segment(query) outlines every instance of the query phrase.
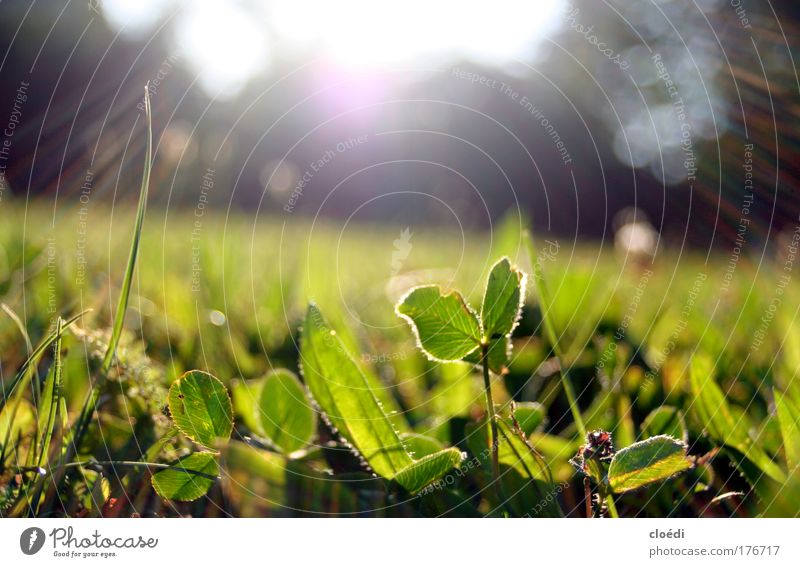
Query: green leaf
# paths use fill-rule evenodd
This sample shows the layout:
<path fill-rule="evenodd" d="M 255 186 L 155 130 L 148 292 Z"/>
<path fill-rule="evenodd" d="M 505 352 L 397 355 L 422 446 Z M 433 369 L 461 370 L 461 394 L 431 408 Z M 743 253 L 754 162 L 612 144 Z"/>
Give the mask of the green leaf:
<path fill-rule="evenodd" d="M 526 436 L 530 436 L 543 422 L 545 418 L 545 411 L 543 406 L 537 402 L 521 402 L 516 404 L 516 406 L 514 414 L 522 430 Z"/>
<path fill-rule="evenodd" d="M 412 290 L 402 298 L 396 307 L 396 313 L 410 324 L 417 338 L 419 346 L 427 356 L 433 360 L 444 362 L 452 362 L 461 360 L 480 346 L 481 333 L 480 324 L 476 315 L 456 290 L 442 296 L 439 286 L 422 286 Z"/>
<path fill-rule="evenodd" d="M 62 336 L 65 330 L 73 324 L 85 314 L 92 310 L 87 309 L 62 322 L 60 330 L 55 329 L 42 340 L 31 353 L 15 375 L 8 387 L 2 384 L 0 390 L 0 411 L 4 408 L 8 400 L 12 399 L 12 396 L 18 388 L 24 390 L 32 377 L 41 358 L 46 349 Z"/>
<path fill-rule="evenodd" d="M 651 437 L 659 435 L 667 435 L 688 442 L 688 433 L 682 412 L 676 408 L 671 406 L 662 406 L 652 411 L 642 422 L 642 432 L 645 437 Z"/>
<path fill-rule="evenodd" d="M 319 405 L 324 418 L 334 431 L 357 450 L 376 473 L 390 479 L 413 463 L 394 425 L 389 419 L 365 376 L 333 329 L 331 329 L 318 308 L 312 304 L 308 309 L 302 331 L 301 344 L 301 370 L 310 393 Z"/>
<path fill-rule="evenodd" d="M 219 474 L 219 469 L 213 454 L 201 452 L 194 453 L 182 458 L 170 468 L 159 471 L 152 476 L 151 483 L 157 493 L 163 498 L 180 501 L 189 501 L 197 499 L 206 494 L 213 484 Z"/>
<path fill-rule="evenodd" d="M 316 414 L 308 402 L 304 388 L 296 376 L 288 370 L 278 370 L 267 375 L 262 386 L 259 401 L 259 415 L 264 435 L 282 452 L 288 454 L 303 448 L 312 438 L 316 430 Z"/>
<path fill-rule="evenodd" d="M 63 369 L 61 353 L 62 343 L 63 320 L 59 317 L 56 323 L 53 363 L 45 380 L 38 406 L 38 412 L 39 418 L 38 422 L 37 451 L 37 466 L 41 467 L 49 462 L 49 449 L 56 423 L 56 415 L 60 403 L 59 401 L 62 394 L 62 375 Z"/>
<path fill-rule="evenodd" d="M 788 396 L 776 390 L 774 392 L 777 414 L 784 445 L 784 451 L 788 469 L 792 471 L 800 465 L 800 407 Z"/>
<path fill-rule="evenodd" d="M 660 435 L 636 443 L 617 452 L 614 456 L 609 467 L 608 480 L 612 490 L 616 493 L 620 493 L 637 489 L 652 483 L 668 479 L 690 468 L 692 464 L 687 455 L 687 447 L 684 442 L 666 435 Z"/>
<path fill-rule="evenodd" d="M 504 336 L 490 341 L 488 355 L 490 370 L 496 374 L 501 375 L 506 373 L 508 360 L 512 347 L 510 337 Z M 481 350 L 477 349 L 466 356 L 463 360 L 476 365 L 482 364 L 481 355 Z"/>
<path fill-rule="evenodd" d="M 219 380 L 210 374 L 196 370 L 186 373 L 174 382 L 169 390 L 168 403 L 171 416 L 176 425 L 182 433 L 197 443 L 213 449 L 218 439 L 226 441 L 230 438 L 233 425 L 233 412 L 231 400 L 225 387 Z"/>
<path fill-rule="evenodd" d="M 414 462 L 397 473 L 394 480 L 411 494 L 415 494 L 430 484 L 436 482 L 461 463 L 462 457 L 461 452 L 453 447 L 426 456 Z"/>
<path fill-rule="evenodd" d="M 230 386 L 233 407 L 236 419 L 250 430 L 264 436 L 258 409 L 258 405 L 263 385 L 263 379 L 255 380 L 232 380 Z"/>
<path fill-rule="evenodd" d="M 420 434 L 412 433 L 403 433 L 401 438 L 407 450 L 412 458 L 419 459 L 443 450 L 444 448 L 440 441 L 432 437 Z"/>
<path fill-rule="evenodd" d="M 779 483 L 785 481 L 785 475 L 763 450 L 752 442 L 747 430 L 747 422 L 741 415 L 737 415 L 727 401 L 724 394 L 714 380 L 712 362 L 707 356 L 695 356 L 691 362 L 690 377 L 691 388 L 695 398 L 692 407 L 710 436 L 718 442 L 730 446 L 743 454 L 766 474 Z"/>
<path fill-rule="evenodd" d="M 523 303 L 526 277 L 524 273 L 512 266 L 508 258 L 503 258 L 493 266 L 489 276 L 481 310 L 481 318 L 485 340 L 495 339 L 510 335 L 519 320 Z"/>

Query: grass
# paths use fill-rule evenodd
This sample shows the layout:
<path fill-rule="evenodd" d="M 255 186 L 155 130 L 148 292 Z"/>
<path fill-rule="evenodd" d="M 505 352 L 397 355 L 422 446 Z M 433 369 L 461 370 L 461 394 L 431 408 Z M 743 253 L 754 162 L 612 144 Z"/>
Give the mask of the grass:
<path fill-rule="evenodd" d="M 492 510 L 480 472 L 459 477 L 452 485 L 423 497 L 398 500 L 380 479 L 371 479 L 321 422 L 313 444 L 300 456 L 287 459 L 262 439 L 247 404 L 248 388 L 271 370 L 286 368 L 298 373 L 298 333 L 309 299 L 318 303 L 351 353 L 363 353 L 359 365 L 376 371 L 384 391 L 414 432 L 470 452 L 465 427 L 484 411 L 483 375 L 467 366 L 432 363 L 418 352 L 406 325 L 393 314 L 394 302 L 413 285 L 436 283 L 461 290 L 472 305 L 479 305 L 490 266 L 505 254 L 533 276 L 508 372 L 491 387 L 495 406 L 507 409 L 510 400 L 542 403 L 546 419 L 527 439 L 548 464 L 556 484 L 569 483 L 557 497 L 565 515 L 583 516 L 583 481 L 568 462 L 583 442 L 583 430 L 609 430 L 620 448 L 642 439 L 647 416 L 662 406 L 677 408 L 683 420 L 690 454 L 702 460 L 687 474 L 616 498 L 619 516 L 795 514 L 769 496 L 776 488 L 741 453 L 752 444 L 778 467 L 786 460 L 772 391 L 778 391 L 797 404 L 796 372 L 800 369 L 800 345 L 793 307 L 800 302 L 797 286 L 787 287 L 776 312 L 764 323 L 782 267 L 777 260 L 755 265 L 741 259 L 729 290 L 720 291 L 728 260 L 722 251 L 707 263 L 701 253 L 664 249 L 652 265 L 638 265 L 597 244 L 559 242 L 558 253 L 539 258 L 549 294 L 543 306 L 535 289 L 541 285 L 513 219 L 493 236 L 475 231 L 461 239 L 429 227 L 413 227 L 413 248 L 398 274 L 392 278 L 393 243 L 405 226 L 352 226 L 342 233 L 334 221 L 315 223 L 291 217 L 205 214 L 199 232 L 192 211 L 150 211 L 137 247 L 138 261 L 113 363 L 97 404 L 98 411 L 76 449 L 77 464 L 61 462 L 65 480 L 56 490 L 46 485 L 36 503 L 39 515 L 161 514 L 226 515 L 347 514 L 388 515 L 486 514 Z M 126 290 L 116 284 L 128 263 L 135 210 L 92 203 L 88 210 L 83 265 L 78 262 L 78 210 L 63 207 L 50 231 L 51 209 L 44 203 L 5 203 L 0 231 L 0 299 L 8 308 L 0 317 L 3 392 L 21 375 L 25 391 L 1 408 L 0 514 L 27 513 L 14 505 L 20 466 L 39 462 L 37 421 L 45 420 L 48 445 L 62 446 L 92 389 L 88 379 L 104 369 L 104 357 L 115 340 L 114 299 Z M 155 494 L 137 461 L 172 462 L 189 452 L 192 442 L 175 436 L 165 407 L 169 385 L 189 369 L 207 370 L 234 394 L 235 426 L 231 446 L 221 454 L 221 478 L 203 498 L 187 504 L 164 500 Z M 698 410 L 696 384 L 689 380 L 690 361 L 701 353 L 714 367 L 703 380 L 716 382 L 730 406 L 729 415 L 748 439 L 733 446 L 704 421 L 712 418 Z M 39 394 L 60 374 L 64 419 L 41 416 Z M 32 346 L 51 334 L 56 320 L 91 309 L 38 350 L 40 361 L 23 369 Z M 525 487 L 521 484 L 510 513 L 522 514 Z M 193 291 L 192 274 L 198 266 L 200 286 Z M 535 510 L 541 494 L 524 502 Z M 762 330 L 761 348 L 751 348 Z M 52 342 L 63 343 L 55 355 Z"/>

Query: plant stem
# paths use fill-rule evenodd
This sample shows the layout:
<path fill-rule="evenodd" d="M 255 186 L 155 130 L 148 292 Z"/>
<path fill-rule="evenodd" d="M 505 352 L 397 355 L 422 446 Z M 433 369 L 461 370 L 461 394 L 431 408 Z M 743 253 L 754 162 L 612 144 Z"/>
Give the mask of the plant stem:
<path fill-rule="evenodd" d="M 498 428 L 495 420 L 493 396 L 491 390 L 491 384 L 488 355 L 489 347 L 488 343 L 484 342 L 481 345 L 481 361 L 483 370 L 483 374 L 487 409 L 487 419 L 490 425 L 491 436 L 490 440 L 491 446 L 491 454 L 492 464 L 493 482 L 496 491 L 500 494 L 499 476 L 499 449 Z"/>
<path fill-rule="evenodd" d="M 111 460 L 102 461 L 92 460 L 86 461 L 79 461 L 67 463 L 55 467 L 52 471 L 80 467 L 88 468 L 95 467 L 134 467 L 132 468 L 145 467 L 159 469 L 168 469 L 177 468 L 181 470 L 218 481 L 220 477 L 174 465 L 139 461 Z M 17 469 L 19 472 L 35 472 L 41 475 L 42 469 L 38 467 L 24 467 Z"/>
<path fill-rule="evenodd" d="M 619 518 L 619 516 L 612 495 L 607 495 L 605 500 L 606 504 L 609 514 L 612 518 Z"/>
<path fill-rule="evenodd" d="M 584 489 L 585 509 L 587 518 L 592 518 L 593 514 L 592 501 L 591 503 L 592 495 L 590 481 L 587 475 L 584 479 Z"/>

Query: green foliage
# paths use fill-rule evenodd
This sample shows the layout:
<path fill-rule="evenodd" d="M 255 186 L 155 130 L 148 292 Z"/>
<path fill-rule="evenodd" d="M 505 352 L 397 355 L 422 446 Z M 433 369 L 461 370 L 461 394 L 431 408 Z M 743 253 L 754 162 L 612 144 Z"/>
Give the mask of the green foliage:
<path fill-rule="evenodd" d="M 491 371 L 497 374 L 504 374 L 507 370 L 507 363 L 512 350 L 511 340 L 509 336 L 502 337 L 489 340 L 488 354 L 487 355 L 489 367 Z M 482 364 L 482 354 L 480 348 L 462 358 L 464 361 L 476 365 Z"/>
<path fill-rule="evenodd" d="M 447 362 L 459 361 L 479 347 L 481 339 L 481 329 L 477 316 L 458 291 L 453 291 L 444 296 L 438 286 L 425 286 L 413 289 L 401 299 L 396 308 L 397 314 L 408 322 L 414 331 L 421 349 L 432 360 Z"/>
<path fill-rule="evenodd" d="M 233 425 L 233 413 L 231 400 L 225 387 L 217 378 L 205 372 L 194 370 L 186 373 L 173 383 L 169 391 L 168 402 L 171 417 L 180 431 L 195 442 L 209 448 L 214 448 L 219 440 L 226 441 L 230 438 Z"/>
<path fill-rule="evenodd" d="M 16 373 L 7 389 L 4 384 L 2 393 L 0 396 L 0 411 L 4 408 L 8 400 L 12 398 L 12 394 L 25 388 L 35 372 L 36 367 L 39 363 L 42 356 L 50 346 L 62 337 L 64 331 L 81 318 L 88 311 L 83 311 L 63 322 L 45 337 L 30 354 Z"/>
<path fill-rule="evenodd" d="M 455 447 L 427 455 L 409 465 L 394 476 L 394 480 L 408 492 L 415 494 L 433 482 L 443 477 L 450 471 L 459 466 L 462 459 L 461 453 Z"/>
<path fill-rule="evenodd" d="M 42 389 L 42 394 L 39 405 L 38 434 L 36 446 L 36 466 L 41 467 L 49 462 L 50 444 L 56 424 L 56 414 L 58 410 L 62 393 L 62 372 L 63 368 L 61 355 L 62 341 L 62 329 L 63 321 L 58 317 L 56 325 L 56 339 L 54 345 L 54 362 L 48 374 Z"/>
<path fill-rule="evenodd" d="M 213 454 L 201 452 L 191 454 L 182 458 L 168 468 L 155 473 L 151 478 L 152 486 L 162 498 L 179 501 L 191 501 L 204 496 L 213 485 L 220 471 Z"/>
<path fill-rule="evenodd" d="M 532 269 L 532 273 L 542 317 L 543 335 L 555 353 L 560 359 L 564 358 L 562 350 L 554 321 L 553 306 L 544 276 L 541 261 L 531 233 L 526 230 L 524 237 Z M 561 383 L 569 404 L 576 428 L 581 437 L 586 437 L 587 430 L 576 399 L 572 382 L 566 369 L 560 368 Z"/>
<path fill-rule="evenodd" d="M 3 379 L 0 407 L 0 515 L 100 515 L 125 492 L 144 514 L 203 514 L 220 505 L 231 515 L 534 516 L 585 515 L 583 484 L 568 461 L 582 443 L 580 417 L 592 427 L 612 431 L 621 449 L 591 471 L 590 488 L 597 501 L 614 494 L 619 516 L 730 515 L 792 516 L 796 511 L 798 447 L 797 348 L 787 343 L 775 352 L 749 350 L 748 330 L 763 314 L 764 304 L 733 282 L 711 326 L 702 292 L 689 318 L 676 319 L 698 269 L 710 273 L 719 263 L 660 255 L 652 270 L 675 278 L 651 278 L 633 317 L 628 310 L 641 273 L 618 262 L 611 252 L 581 242 L 565 263 L 532 249 L 530 266 L 519 254 L 519 227 L 491 247 L 477 234 L 462 265 L 451 271 L 462 243 L 441 232 L 417 233 L 406 270 L 387 283 L 386 266 L 376 260 L 396 235 L 381 228 L 357 229 L 342 238 L 341 266 L 332 260 L 338 242 L 325 227 L 311 241 L 301 220 L 279 230 L 267 222 L 257 230 L 258 241 L 287 243 L 280 260 L 269 245 L 243 251 L 238 243 L 254 236 L 244 222 L 216 225 L 212 215 L 204 218 L 202 256 L 204 275 L 202 293 L 186 294 L 186 276 L 191 268 L 176 234 L 192 232 L 191 218 L 169 214 L 169 232 L 145 230 L 138 210 L 115 209 L 113 232 L 97 221 L 87 225 L 87 284 L 78 288 L 69 253 L 56 257 L 59 309 L 84 303 L 98 314 L 65 317 L 59 333 L 47 302 L 46 248 L 37 235 L 16 236 L 21 222 L 48 222 L 53 212 L 33 204 L 26 213 L 11 200 L 9 222 L 0 224 L 0 300 L 8 304 L 0 314 Z M 166 390 L 187 368 L 213 368 L 222 381 L 197 378 L 202 393 L 172 413 L 183 426 L 174 432 L 162 409 Z M 306 320 L 299 342 L 296 334 L 310 295 L 333 306 L 317 331 Z M 764 342 L 800 336 L 792 312 L 782 306 Z M 418 356 L 390 306 L 410 287 L 410 304 L 399 303 L 428 357 Z M 187 507 L 162 503 L 151 491 L 171 500 L 199 498 L 215 485 L 221 497 Z M 535 283 L 516 327 L 526 280 L 513 263 L 523 264 Z M 299 361 L 305 385 L 282 370 L 280 379 L 264 377 L 271 368 L 294 368 Z M 499 480 L 495 480 L 491 455 L 491 422 L 497 430 Z M 58 242 L 69 242 L 75 227 L 62 222 L 52 230 Z M 164 262 L 139 262 L 129 271 L 133 240 L 140 258 L 163 254 Z M 483 258 L 511 254 L 492 267 L 485 287 L 476 284 L 487 270 Z M 445 295 L 435 287 L 414 288 L 435 278 L 457 291 Z M 255 279 L 242 266 L 272 266 L 281 261 L 281 270 L 262 270 Z M 327 415 L 331 427 L 308 425 L 318 410 Z M 224 308 L 228 324 L 218 327 L 208 312 Z M 497 403 L 484 403 L 480 385 L 488 383 Z M 796 306 L 800 293 L 787 287 L 785 306 Z M 125 313 L 138 326 L 114 330 Z M 482 383 L 483 354 L 494 376 Z M 107 286 L 103 273 L 120 274 L 118 285 Z M 85 404 L 87 390 L 97 385 L 98 398 Z M 234 405 L 208 403 L 227 399 L 226 387 L 233 393 Z M 85 436 L 73 435 L 86 415 Z M 691 462 L 677 442 L 692 446 Z M 609 300 L 604 291 L 610 281 L 616 290 Z M 465 361 L 442 364 L 426 359 L 432 358 Z M 519 428 L 510 420 L 512 399 Z M 363 323 L 348 331 L 348 318 Z M 415 290 L 433 289 L 427 299 Z M 124 503 L 120 516 L 134 511 Z M 234 414 L 237 440 L 231 441 Z"/>
<path fill-rule="evenodd" d="M 316 415 L 309 403 L 302 385 L 294 374 L 286 370 L 278 370 L 267 375 L 261 387 L 258 410 L 262 432 L 283 453 L 290 454 L 304 447 L 312 438 L 316 429 Z"/>
<path fill-rule="evenodd" d="M 781 392 L 774 391 L 776 409 L 783 441 L 784 451 L 786 463 L 789 471 L 796 471 L 800 464 L 800 405 Z"/>
<path fill-rule="evenodd" d="M 330 328 L 317 307 L 312 304 L 308 309 L 302 331 L 301 348 L 302 373 L 309 390 L 323 412 L 323 416 L 337 434 L 356 449 L 375 472 L 390 479 L 401 470 L 413 463 L 402 442 L 396 427 L 387 416 L 362 371 L 348 352 L 334 330 Z"/>
<path fill-rule="evenodd" d="M 514 416 L 525 435 L 529 436 L 538 428 L 542 425 L 545 419 L 546 411 L 543 405 L 537 402 L 523 402 L 515 405 Z"/>
<path fill-rule="evenodd" d="M 662 406 L 653 410 L 645 419 L 642 423 L 642 432 L 647 437 L 652 437 L 660 435 L 665 435 L 679 439 L 685 443 L 688 442 L 688 433 L 683 413 L 675 407 L 667 406 Z"/>
<path fill-rule="evenodd" d="M 378 474 L 388 479 L 394 479 L 408 491 L 413 493 L 434 482 L 459 463 L 460 457 L 459 451 L 445 450 L 428 455 L 417 461 L 410 456 L 394 423 L 390 421 L 367 379 L 334 331 L 328 325 L 318 308 L 312 304 L 308 309 L 302 332 L 301 355 L 303 376 L 312 395 L 319 405 L 327 422 L 340 437 L 362 456 L 366 463 Z"/>
<path fill-rule="evenodd" d="M 484 295 L 479 318 L 457 290 L 443 296 L 438 286 L 423 286 L 412 289 L 397 304 L 396 313 L 408 322 L 414 332 L 421 350 L 432 360 L 446 362 L 465 361 L 475 364 L 482 364 L 482 344 L 488 345 L 488 359 L 490 369 L 499 374 L 504 373 L 511 350 L 510 336 L 519 319 L 525 294 L 525 273 L 512 266 L 508 258 L 502 258 L 491 268 Z"/>
<path fill-rule="evenodd" d="M 403 443 L 409 453 L 413 458 L 418 459 L 442 451 L 444 448 L 441 442 L 434 438 L 424 435 L 412 433 L 405 433 L 400 435 Z"/>
<path fill-rule="evenodd" d="M 692 360 L 690 376 L 691 387 L 695 398 L 692 408 L 696 413 L 703 425 L 714 440 L 730 447 L 742 454 L 775 481 L 781 482 L 785 481 L 785 475 L 763 450 L 753 442 L 749 435 L 747 423 L 743 416 L 735 415 L 724 394 L 714 380 L 712 360 L 705 356 L 697 356 Z"/>
<path fill-rule="evenodd" d="M 495 510 L 507 509 L 516 516 L 547 517 L 558 517 L 563 515 L 556 498 L 558 491 L 554 484 L 549 469 L 542 456 L 538 454 L 531 441 L 522 439 L 506 420 L 499 420 L 497 424 L 498 432 L 498 458 L 500 474 L 497 480 L 490 477 L 491 469 L 489 446 L 489 428 L 484 425 L 469 427 L 467 432 L 470 451 L 481 462 L 483 474 L 480 480 Z"/>
<path fill-rule="evenodd" d="M 103 373 L 107 373 L 113 361 L 122 331 L 130 295 L 137 258 L 140 250 L 140 245 L 148 196 L 153 157 L 152 144 L 152 118 L 149 85 L 144 87 L 144 101 L 146 121 L 146 145 L 144 162 L 135 222 L 126 267 L 113 323 L 111 335 L 102 365 Z"/>
<path fill-rule="evenodd" d="M 483 337 L 485 341 L 509 336 L 518 322 L 525 296 L 525 274 L 520 270 L 512 266 L 508 258 L 503 258 L 495 264 L 489 275 L 481 310 L 481 320 L 483 328 Z"/>
<path fill-rule="evenodd" d="M 611 461 L 608 472 L 608 481 L 611 488 L 615 493 L 621 493 L 637 489 L 652 483 L 665 480 L 691 468 L 692 463 L 687 456 L 687 448 L 684 442 L 666 435 L 659 435 L 636 443 L 617 452 Z"/>

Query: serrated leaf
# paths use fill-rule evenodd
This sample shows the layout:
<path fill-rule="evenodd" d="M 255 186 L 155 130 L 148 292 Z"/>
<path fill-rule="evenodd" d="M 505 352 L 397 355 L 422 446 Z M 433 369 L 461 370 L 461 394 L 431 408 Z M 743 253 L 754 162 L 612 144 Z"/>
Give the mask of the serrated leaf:
<path fill-rule="evenodd" d="M 777 415 L 783 440 L 784 450 L 787 466 L 791 472 L 800 465 L 800 407 L 791 398 L 776 390 L 774 392 Z"/>
<path fill-rule="evenodd" d="M 328 325 L 318 308 L 312 304 L 308 309 L 302 331 L 301 346 L 301 370 L 310 393 L 319 405 L 330 426 L 359 452 L 377 474 L 391 479 L 399 472 L 414 462 L 405 449 L 398 433 L 386 414 L 363 373 L 334 331 Z"/>
<path fill-rule="evenodd" d="M 267 438 L 284 453 L 289 454 L 302 448 L 311 440 L 316 429 L 316 414 L 308 402 L 304 388 L 296 376 L 288 370 L 278 370 L 267 375 L 261 388 L 259 403 L 259 414 L 262 430 Z"/>
<path fill-rule="evenodd" d="M 480 324 L 476 315 L 457 290 L 443 296 L 438 286 L 422 286 L 412 290 L 402 298 L 396 307 L 396 313 L 410 324 L 417 338 L 419 346 L 428 357 L 441 362 L 452 362 L 461 360 L 480 346 L 481 334 Z"/>
<path fill-rule="evenodd" d="M 213 455 L 209 453 L 193 453 L 181 459 L 171 467 L 160 471 L 154 474 L 151 479 L 152 485 L 161 498 L 179 501 L 190 501 L 202 497 L 212 486 L 219 473 L 219 468 Z"/>
<path fill-rule="evenodd" d="M 692 464 L 687 455 L 687 447 L 684 442 L 665 435 L 660 435 L 636 443 L 617 452 L 612 459 L 608 473 L 608 481 L 615 494 L 637 489 L 652 483 L 662 481 L 674 476 L 690 468 Z"/>
<path fill-rule="evenodd" d="M 645 437 L 651 437 L 659 435 L 667 435 L 688 442 L 688 434 L 684 418 L 682 412 L 676 408 L 671 406 L 662 406 L 655 409 L 646 417 L 642 423 L 642 432 Z"/>
<path fill-rule="evenodd" d="M 779 482 L 785 481 L 785 475 L 762 449 L 752 442 L 747 430 L 747 423 L 741 415 L 737 416 L 714 379 L 711 360 L 704 356 L 695 356 L 691 362 L 690 377 L 691 388 L 695 398 L 691 408 L 697 415 L 701 422 L 713 439 L 720 443 L 730 446 L 746 456 L 754 464 L 773 479 Z"/>
<path fill-rule="evenodd" d="M 427 486 L 437 481 L 443 477 L 451 470 L 459 465 L 462 459 L 461 452 L 453 447 L 434 453 L 425 456 L 398 472 L 394 478 L 396 482 L 411 494 L 415 494 Z"/>
<path fill-rule="evenodd" d="M 488 279 L 481 310 L 481 317 L 485 340 L 497 339 L 509 335 L 517 324 L 520 316 L 524 295 L 526 277 L 523 272 L 512 266 L 508 258 L 503 258 L 493 266 Z"/>
<path fill-rule="evenodd" d="M 226 442 L 230 437 L 233 425 L 233 413 L 231 400 L 225 387 L 219 380 L 210 374 L 196 370 L 186 373 L 175 381 L 170 388 L 168 398 L 169 409 L 173 420 L 180 431 L 195 442 L 206 447 L 213 448 L 219 438 Z"/>

